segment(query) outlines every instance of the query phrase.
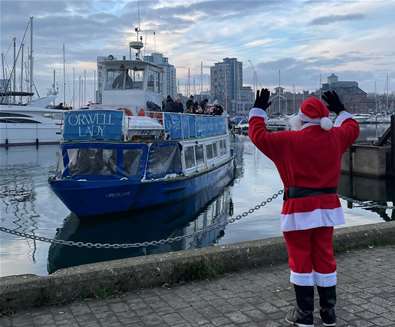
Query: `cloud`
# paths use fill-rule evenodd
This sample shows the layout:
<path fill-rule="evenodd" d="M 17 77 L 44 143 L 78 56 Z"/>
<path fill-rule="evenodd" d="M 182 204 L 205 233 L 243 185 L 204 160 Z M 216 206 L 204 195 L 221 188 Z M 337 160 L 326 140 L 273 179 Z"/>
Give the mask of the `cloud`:
<path fill-rule="evenodd" d="M 246 43 L 245 46 L 250 48 L 255 47 L 267 45 L 272 43 L 273 41 L 270 39 L 260 39 L 256 40 Z"/>
<path fill-rule="evenodd" d="M 310 25 L 326 25 L 341 21 L 352 21 L 364 19 L 366 16 L 363 14 L 358 13 L 354 14 L 336 15 L 334 15 L 323 16 L 313 19 L 310 23 Z"/>

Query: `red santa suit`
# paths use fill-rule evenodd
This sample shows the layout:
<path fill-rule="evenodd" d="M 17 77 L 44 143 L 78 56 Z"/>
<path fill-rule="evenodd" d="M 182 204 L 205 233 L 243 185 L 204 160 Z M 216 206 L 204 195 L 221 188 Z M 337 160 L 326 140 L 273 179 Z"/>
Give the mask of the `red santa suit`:
<path fill-rule="evenodd" d="M 343 111 L 339 114 L 333 126 L 328 116 L 329 112 L 325 104 L 313 96 L 303 102 L 297 118 L 301 123 L 301 130 L 295 131 L 269 132 L 266 127 L 267 114 L 264 110 L 257 108 L 252 108 L 249 115 L 249 136 L 258 149 L 273 161 L 277 168 L 283 182 L 285 195 L 281 216 L 281 226 L 287 246 L 291 275 L 290 279 L 293 284 L 304 286 L 311 286 L 315 285 L 327 287 L 336 285 L 336 265 L 332 244 L 333 226 L 344 223 L 344 217 L 340 202 L 336 192 L 340 175 L 341 156 L 359 135 L 359 126 L 350 113 Z"/>

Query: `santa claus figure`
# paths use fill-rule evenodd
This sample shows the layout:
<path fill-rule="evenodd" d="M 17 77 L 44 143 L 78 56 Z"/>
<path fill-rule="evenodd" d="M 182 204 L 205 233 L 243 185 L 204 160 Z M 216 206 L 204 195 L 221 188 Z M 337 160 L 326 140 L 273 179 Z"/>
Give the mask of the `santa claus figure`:
<path fill-rule="evenodd" d="M 270 105 L 270 93 L 266 88 L 257 93 L 255 104 L 249 115 L 249 136 L 258 149 L 273 161 L 277 168 L 284 185 L 284 200 L 281 217 L 281 225 L 288 252 L 291 282 L 294 286 L 296 297 L 296 306 L 287 313 L 286 321 L 295 326 L 313 326 L 314 296 L 314 286 L 317 286 L 320 302 L 320 315 L 324 326 L 336 326 L 335 306 L 336 302 L 336 264 L 333 248 L 333 227 L 344 223 L 344 216 L 337 193 L 337 188 L 340 175 L 341 156 L 359 135 L 359 125 L 346 110 L 335 92 L 327 91 L 322 97 L 327 106 L 317 98 L 311 97 L 302 102 L 299 113 L 291 120 L 291 131 L 269 132 L 266 127 L 267 110 Z M 337 117 L 333 125 L 329 115 L 330 111 L 335 113 Z"/>

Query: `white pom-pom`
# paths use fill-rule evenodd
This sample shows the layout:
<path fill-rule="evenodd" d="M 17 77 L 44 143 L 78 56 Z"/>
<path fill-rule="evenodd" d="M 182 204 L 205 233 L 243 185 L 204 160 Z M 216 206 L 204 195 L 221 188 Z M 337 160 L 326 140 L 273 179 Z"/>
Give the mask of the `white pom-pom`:
<path fill-rule="evenodd" d="M 320 124 L 321 128 L 327 131 L 329 131 L 333 126 L 333 124 L 331 120 L 327 117 L 323 117 L 322 119 L 321 117 Z"/>
<path fill-rule="evenodd" d="M 297 115 L 293 115 L 288 121 L 289 129 L 295 131 L 301 130 L 302 126 L 302 122 L 299 116 Z"/>

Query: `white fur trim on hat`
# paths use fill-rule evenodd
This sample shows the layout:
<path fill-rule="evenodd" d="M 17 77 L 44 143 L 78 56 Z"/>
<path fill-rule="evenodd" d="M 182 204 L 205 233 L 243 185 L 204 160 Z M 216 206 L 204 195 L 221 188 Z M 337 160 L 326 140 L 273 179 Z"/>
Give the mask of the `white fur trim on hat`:
<path fill-rule="evenodd" d="M 320 124 L 321 128 L 327 131 L 329 131 L 333 126 L 333 124 L 331 120 L 327 117 L 322 117 L 320 121 Z"/>

